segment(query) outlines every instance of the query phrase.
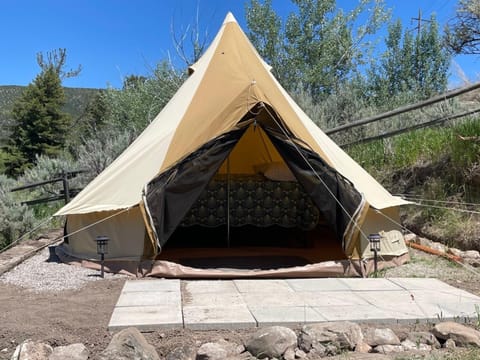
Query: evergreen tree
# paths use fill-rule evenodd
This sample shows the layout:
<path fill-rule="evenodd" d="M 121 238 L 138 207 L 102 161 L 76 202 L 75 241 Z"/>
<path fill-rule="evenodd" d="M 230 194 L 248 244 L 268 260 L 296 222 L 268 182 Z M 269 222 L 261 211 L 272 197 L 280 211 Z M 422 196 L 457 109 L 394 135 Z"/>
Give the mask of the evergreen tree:
<path fill-rule="evenodd" d="M 65 50 L 57 52 L 49 53 L 49 60 L 46 64 L 41 55 L 37 56 L 37 60 L 42 70 L 32 83 L 28 85 L 13 107 L 12 116 L 15 122 L 12 134 L 6 148 L 7 157 L 5 164 L 7 174 L 14 176 L 21 174 L 28 168 L 35 164 L 38 155 L 56 156 L 63 148 L 66 141 L 69 125 L 71 120 L 69 115 L 61 110 L 65 102 L 65 96 L 60 76 L 68 77 L 72 76 L 73 72 L 63 73 L 62 68 L 65 62 Z M 60 57 L 53 56 L 57 53 Z"/>

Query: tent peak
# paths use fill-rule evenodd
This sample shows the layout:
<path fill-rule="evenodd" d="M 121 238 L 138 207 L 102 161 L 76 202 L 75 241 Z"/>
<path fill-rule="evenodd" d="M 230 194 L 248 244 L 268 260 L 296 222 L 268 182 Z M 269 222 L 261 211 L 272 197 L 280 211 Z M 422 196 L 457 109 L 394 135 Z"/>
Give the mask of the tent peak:
<path fill-rule="evenodd" d="M 227 14 L 223 23 L 224 24 L 226 24 L 232 22 L 238 23 L 237 22 L 235 18 L 232 13 L 233 12 L 228 12 L 228 14 Z"/>

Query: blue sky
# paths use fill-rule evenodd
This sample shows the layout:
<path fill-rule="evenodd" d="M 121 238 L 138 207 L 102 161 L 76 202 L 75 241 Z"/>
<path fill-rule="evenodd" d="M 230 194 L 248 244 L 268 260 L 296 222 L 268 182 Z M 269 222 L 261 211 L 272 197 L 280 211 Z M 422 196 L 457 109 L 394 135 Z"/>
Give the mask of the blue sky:
<path fill-rule="evenodd" d="M 227 13 L 231 11 L 243 29 L 247 31 L 245 19 L 245 2 L 241 0 L 79 0 L 75 1 L 61 0 L 0 0 L 0 30 L 2 37 L 0 44 L 0 85 L 28 85 L 40 71 L 36 61 L 36 54 L 60 48 L 67 48 L 67 69 L 82 65 L 83 69 L 78 77 L 64 80 L 64 86 L 104 88 L 108 86 L 121 87 L 123 77 L 133 74 L 146 74 L 161 60 L 169 57 L 180 64 L 173 46 L 172 23 L 177 34 L 194 22 L 198 7 L 200 32 L 207 35 L 208 42 L 214 37 Z M 413 29 L 417 24 L 411 19 L 417 16 L 420 8 L 425 19 L 434 11 L 441 26 L 454 15 L 457 0 L 386 0 L 386 6 L 392 9 L 393 18 L 401 18 L 405 27 Z M 471 82 L 480 80 L 480 58 L 471 55 L 455 57 L 452 65 L 450 81 L 452 88 L 462 83 L 457 70 L 459 66 Z M 279 14 L 287 14 L 293 9 L 289 0 L 272 0 L 273 6 Z M 349 8 L 356 4 L 355 0 L 337 0 L 338 7 Z"/>

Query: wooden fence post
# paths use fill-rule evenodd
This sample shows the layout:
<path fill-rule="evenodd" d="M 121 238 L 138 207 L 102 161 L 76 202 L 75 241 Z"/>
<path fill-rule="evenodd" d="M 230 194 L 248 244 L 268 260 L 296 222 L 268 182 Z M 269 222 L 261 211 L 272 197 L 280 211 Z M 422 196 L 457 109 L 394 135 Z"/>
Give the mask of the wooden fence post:
<path fill-rule="evenodd" d="M 70 200 L 69 188 L 68 181 L 68 174 L 63 169 L 62 173 L 62 177 L 64 196 L 65 204 L 67 204 Z"/>

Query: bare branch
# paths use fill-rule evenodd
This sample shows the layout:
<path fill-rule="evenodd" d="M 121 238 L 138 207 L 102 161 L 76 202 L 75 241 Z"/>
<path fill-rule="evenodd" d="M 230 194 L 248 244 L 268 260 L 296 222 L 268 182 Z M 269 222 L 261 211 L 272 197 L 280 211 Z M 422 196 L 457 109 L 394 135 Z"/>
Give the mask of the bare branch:
<path fill-rule="evenodd" d="M 46 61 L 44 54 L 40 52 L 37 55 L 37 62 L 43 72 L 52 67 L 62 80 L 68 78 L 70 78 L 78 76 L 82 69 L 82 67 L 80 64 L 75 70 L 71 69 L 65 72 L 63 69 L 66 63 L 66 59 L 67 55 L 65 48 L 60 48 L 55 50 L 47 52 L 46 57 Z"/>
<path fill-rule="evenodd" d="M 445 40 L 447 45 L 454 53 L 461 54 L 480 54 L 480 0 L 461 0 L 457 9 L 455 18 L 451 19 L 447 27 L 445 34 Z"/>
<path fill-rule="evenodd" d="M 202 38 L 200 35 L 199 24 L 199 6 L 197 2 L 196 14 L 193 25 L 187 25 L 186 30 L 180 29 L 179 34 L 175 28 L 174 19 L 172 19 L 171 26 L 171 33 L 176 53 L 187 66 L 190 66 L 198 60 L 205 50 L 208 36 L 207 30 Z M 186 39 L 189 38 L 190 44 L 186 44 Z M 191 47 L 191 52 L 187 49 Z"/>

